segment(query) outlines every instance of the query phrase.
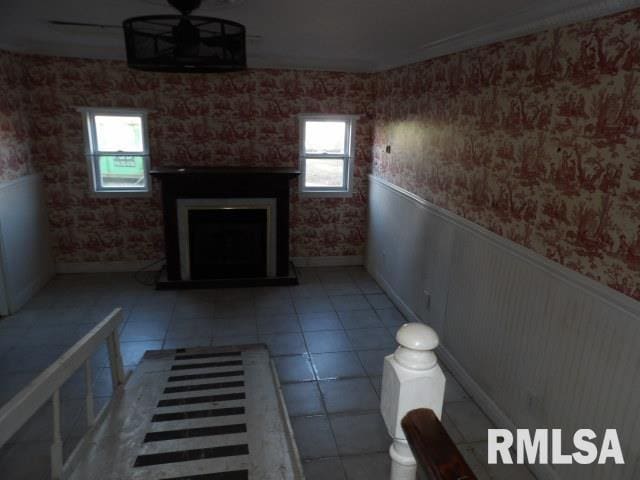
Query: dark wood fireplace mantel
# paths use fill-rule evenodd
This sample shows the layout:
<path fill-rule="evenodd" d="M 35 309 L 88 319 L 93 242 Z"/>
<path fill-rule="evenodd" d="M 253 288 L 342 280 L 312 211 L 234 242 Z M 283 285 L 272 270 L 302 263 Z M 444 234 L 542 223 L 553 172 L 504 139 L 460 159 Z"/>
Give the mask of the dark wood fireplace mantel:
<path fill-rule="evenodd" d="M 290 181 L 300 174 L 299 170 L 290 168 L 246 167 L 164 167 L 150 171 L 152 176 L 161 181 L 167 272 L 166 279 L 158 283 L 158 288 L 192 288 L 214 286 L 258 285 L 296 283 L 295 278 L 290 272 L 289 255 L 289 197 Z M 177 201 L 181 199 L 207 199 L 231 198 L 275 198 L 277 215 L 276 224 L 276 264 L 277 276 L 260 279 L 213 279 L 209 281 L 182 281 L 180 267 L 180 252 Z"/>

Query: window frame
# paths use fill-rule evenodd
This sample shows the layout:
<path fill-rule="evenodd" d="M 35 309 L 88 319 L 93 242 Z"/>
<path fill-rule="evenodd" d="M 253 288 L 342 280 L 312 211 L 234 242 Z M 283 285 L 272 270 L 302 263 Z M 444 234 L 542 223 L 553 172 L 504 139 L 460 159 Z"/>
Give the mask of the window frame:
<path fill-rule="evenodd" d="M 352 196 L 353 176 L 355 165 L 356 137 L 355 139 L 356 126 L 359 116 L 346 114 L 309 114 L 307 113 L 298 115 L 300 140 L 299 151 L 299 166 L 301 172 L 299 184 L 299 192 L 301 196 L 310 197 L 348 197 Z M 346 126 L 344 154 L 308 154 L 305 150 L 306 126 L 306 121 L 336 121 L 345 122 Z M 309 159 L 342 159 L 344 163 L 343 178 L 343 187 L 310 187 L 306 185 L 306 161 Z"/>
<path fill-rule="evenodd" d="M 90 108 L 83 107 L 76 109 L 83 114 L 83 133 L 89 181 L 90 195 L 97 198 L 130 197 L 151 197 L 149 140 L 148 131 L 148 123 L 147 118 L 148 110 L 132 108 Z M 141 119 L 143 152 L 115 151 L 98 151 L 95 117 L 100 115 L 134 117 Z M 100 156 L 134 156 L 143 158 L 145 188 L 105 188 L 100 186 L 99 177 L 99 164 Z"/>

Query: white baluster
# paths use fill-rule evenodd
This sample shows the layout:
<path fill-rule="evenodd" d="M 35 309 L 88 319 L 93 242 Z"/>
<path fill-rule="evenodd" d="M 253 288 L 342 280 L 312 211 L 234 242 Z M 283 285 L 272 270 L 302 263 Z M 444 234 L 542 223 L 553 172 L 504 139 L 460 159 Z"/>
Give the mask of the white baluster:
<path fill-rule="evenodd" d="M 87 423 L 89 427 L 93 426 L 95 422 L 94 400 L 93 398 L 92 383 L 93 383 L 91 367 L 91 359 L 89 358 L 85 363 L 85 379 L 86 389 L 85 387 L 86 395 L 86 409 Z"/>
<path fill-rule="evenodd" d="M 53 419 L 53 442 L 50 449 L 51 461 L 51 475 L 53 480 L 59 480 L 62 478 L 63 462 L 63 448 L 61 432 L 60 396 L 59 390 L 56 390 L 52 397 Z"/>
<path fill-rule="evenodd" d="M 381 412 L 389 433 L 394 440 L 390 448 L 391 466 L 391 480 L 415 480 L 417 467 L 415 459 L 408 444 L 400 423 L 408 411 L 418 408 L 431 408 L 437 417 L 441 418 L 445 387 L 445 377 L 437 362 L 437 357 L 433 351 L 439 344 L 438 334 L 431 328 L 421 323 L 409 323 L 401 326 L 396 335 L 396 340 L 400 345 L 394 353 L 385 357 L 383 374 L 381 400 Z"/>
<path fill-rule="evenodd" d="M 117 328 L 107 339 L 107 343 L 112 379 L 114 390 L 124 383 L 125 378 L 122 361 L 121 353 L 119 345 L 119 340 L 117 336 Z"/>

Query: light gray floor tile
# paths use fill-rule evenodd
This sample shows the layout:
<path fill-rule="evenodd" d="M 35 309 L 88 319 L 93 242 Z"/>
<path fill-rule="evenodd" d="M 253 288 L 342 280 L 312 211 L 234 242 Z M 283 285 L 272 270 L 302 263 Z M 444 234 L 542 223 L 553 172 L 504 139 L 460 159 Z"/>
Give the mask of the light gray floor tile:
<path fill-rule="evenodd" d="M 361 310 L 366 309 L 371 307 L 363 294 L 356 294 L 354 295 L 335 295 L 330 297 L 332 303 L 336 311 Z"/>
<path fill-rule="evenodd" d="M 214 337 L 227 336 L 234 336 L 238 335 L 242 336 L 257 335 L 257 322 L 254 316 L 236 316 L 238 317 L 218 318 L 213 319 L 212 324 L 213 325 L 212 334 Z"/>
<path fill-rule="evenodd" d="M 66 346 L 53 345 L 39 346 L 29 346 L 16 348 L 11 350 L 0 358 L 0 376 L 4 377 L 7 373 L 30 372 L 39 372 L 43 370 L 60 357 L 67 349 Z"/>
<path fill-rule="evenodd" d="M 387 452 L 392 440 L 388 435 L 387 431 L 381 416 L 378 412 L 370 414 L 334 415 L 330 417 L 332 427 L 340 455 L 346 455 Z"/>
<path fill-rule="evenodd" d="M 307 461 L 303 463 L 303 467 L 306 480 L 345 480 L 345 474 L 340 457 L 330 457 L 328 458 L 321 458 Z"/>
<path fill-rule="evenodd" d="M 349 279 L 348 281 L 340 282 L 323 283 L 324 291 L 329 295 L 345 295 L 362 294 L 356 283 Z"/>
<path fill-rule="evenodd" d="M 331 413 L 374 411 L 379 410 L 380 406 L 379 398 L 367 377 L 351 379 L 320 381 L 319 385 L 328 414 Z"/>
<path fill-rule="evenodd" d="M 306 382 L 302 383 L 292 383 L 282 385 L 282 389 L 285 399 L 289 416 L 293 417 L 296 416 L 315 415 L 324 414 L 325 412 L 317 382 Z"/>
<path fill-rule="evenodd" d="M 395 340 L 386 328 L 380 327 L 382 328 L 370 328 L 354 330 L 347 330 L 346 333 L 354 349 L 359 350 L 381 349 L 386 348 L 392 348 L 396 346 Z"/>
<path fill-rule="evenodd" d="M 316 278 L 316 282 L 302 283 L 296 286 L 289 287 L 289 291 L 292 299 L 313 298 L 326 297 L 326 293 L 321 283 Z"/>
<path fill-rule="evenodd" d="M 370 278 L 357 278 L 354 280 L 358 287 L 362 293 L 369 294 L 382 293 L 382 290 L 374 280 Z"/>
<path fill-rule="evenodd" d="M 382 375 L 384 361 L 384 357 L 394 352 L 394 348 L 387 348 L 385 349 L 368 350 L 362 351 L 358 351 L 357 354 L 367 374 L 373 376 Z"/>
<path fill-rule="evenodd" d="M 161 341 L 165 339 L 168 327 L 166 324 L 156 324 L 152 322 L 128 322 L 125 326 L 120 336 L 121 342 L 142 341 L 154 341 L 152 340 Z"/>
<path fill-rule="evenodd" d="M 304 297 L 294 298 L 294 305 L 297 313 L 300 314 L 315 313 L 330 312 L 334 311 L 334 307 L 327 296 L 322 296 L 320 297 Z"/>
<path fill-rule="evenodd" d="M 322 380 L 329 379 L 335 379 L 349 377 L 367 376 L 356 354 L 352 352 L 332 352 L 334 353 L 312 354 L 311 358 L 317 377 Z"/>
<path fill-rule="evenodd" d="M 184 301 L 178 300 L 173 311 L 173 318 L 176 319 L 196 318 L 213 317 L 214 305 L 212 302 L 198 301 Z"/>
<path fill-rule="evenodd" d="M 296 417 L 292 419 L 292 425 L 296 441 L 300 454 L 303 459 L 310 458 L 316 458 L 336 456 L 337 452 L 336 445 L 327 416 L 315 416 L 313 417 Z"/>
<path fill-rule="evenodd" d="M 291 314 L 295 314 L 295 308 L 291 299 L 287 299 L 286 301 L 270 302 L 257 302 L 255 308 L 256 313 L 258 316 L 277 315 Z"/>
<path fill-rule="evenodd" d="M 257 335 L 232 335 L 230 336 L 214 336 L 211 341 L 211 346 L 237 345 L 243 345 L 254 344 L 259 343 Z"/>
<path fill-rule="evenodd" d="M 166 340 L 172 340 L 198 337 L 206 339 L 208 341 L 212 337 L 214 328 L 213 320 L 210 318 L 193 318 L 191 319 L 175 319 L 169 324 L 166 335 Z"/>
<path fill-rule="evenodd" d="M 4 451 L 0 459 L 0 470 L 3 478 L 14 480 L 44 480 L 50 478 L 50 441 L 40 441 L 38 442 L 33 442 L 9 445 Z"/>
<path fill-rule="evenodd" d="M 171 320 L 172 310 L 166 310 L 162 311 L 142 309 L 134 309 L 129 315 L 127 319 L 129 322 L 136 323 L 156 324 L 168 326 Z"/>
<path fill-rule="evenodd" d="M 9 373 L 1 375 L 2 381 L 0 381 L 0 407 L 7 402 L 21 390 L 26 387 L 29 382 L 34 379 L 38 372 L 23 372 L 21 373 Z"/>
<path fill-rule="evenodd" d="M 266 344 L 272 356 L 299 354 L 308 353 L 303 335 L 300 333 L 280 333 L 282 334 L 259 335 L 259 341 Z"/>
<path fill-rule="evenodd" d="M 278 314 L 276 315 L 269 315 L 259 316 L 257 322 L 258 334 L 295 333 L 302 331 L 298 322 L 297 315 L 293 314 Z"/>
<path fill-rule="evenodd" d="M 279 378 L 281 383 L 296 382 L 301 382 L 315 380 L 315 376 L 312 369 L 310 361 L 307 355 L 297 355 L 295 356 L 286 356 L 278 357 L 274 359 Z"/>
<path fill-rule="evenodd" d="M 192 348 L 197 347 L 205 347 L 210 345 L 210 337 L 204 337 L 200 336 L 198 337 L 176 338 L 167 338 L 164 343 L 162 348 L 165 349 Z"/>
<path fill-rule="evenodd" d="M 310 353 L 321 353 L 353 350 L 351 344 L 346 334 L 343 330 L 333 330 L 331 331 L 305 332 L 304 336 L 306 340 Z"/>
<path fill-rule="evenodd" d="M 343 329 L 343 326 L 335 312 L 323 312 L 319 313 L 302 314 L 298 317 L 303 331 L 312 331 L 335 330 Z"/>
<path fill-rule="evenodd" d="M 407 321 L 404 317 L 395 307 L 388 308 L 376 309 L 376 313 L 381 320 L 384 325 L 388 327 L 398 327 L 407 322 Z"/>
<path fill-rule="evenodd" d="M 392 303 L 385 293 L 378 293 L 376 294 L 366 294 L 366 298 L 373 308 L 378 309 L 389 308 L 394 307 L 393 303 Z"/>
<path fill-rule="evenodd" d="M 347 480 L 389 480 L 391 465 L 388 453 L 377 453 L 375 454 L 369 454 L 344 457 L 343 464 Z"/>
<path fill-rule="evenodd" d="M 138 364 L 147 350 L 161 350 L 163 341 L 145 341 L 143 342 L 121 342 L 120 347 L 123 361 L 123 365 L 130 366 L 134 366 Z"/>
<path fill-rule="evenodd" d="M 351 329 L 374 328 L 378 327 L 381 328 L 384 326 L 379 318 L 373 309 L 369 308 L 361 310 L 338 311 L 338 316 L 342 324 L 345 329 Z"/>
<path fill-rule="evenodd" d="M 374 376 L 369 377 L 372 384 L 378 396 L 380 397 L 381 393 L 382 383 L 382 376 L 378 375 Z"/>

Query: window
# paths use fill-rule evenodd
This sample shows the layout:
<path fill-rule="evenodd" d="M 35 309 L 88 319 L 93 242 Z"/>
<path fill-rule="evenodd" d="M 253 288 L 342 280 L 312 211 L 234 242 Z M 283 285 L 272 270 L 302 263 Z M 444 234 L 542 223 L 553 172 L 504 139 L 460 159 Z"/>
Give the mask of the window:
<path fill-rule="evenodd" d="M 146 112 L 137 110 L 107 109 L 83 109 L 85 128 L 85 136 L 86 152 L 93 193 L 98 196 L 108 196 L 112 195 L 125 196 L 149 195 L 149 157 L 146 122 Z"/>
<path fill-rule="evenodd" d="M 347 196 L 351 194 L 353 166 L 355 124 L 357 117 L 349 115 L 300 115 L 300 162 L 302 174 L 300 189 L 303 194 L 322 196 Z"/>

